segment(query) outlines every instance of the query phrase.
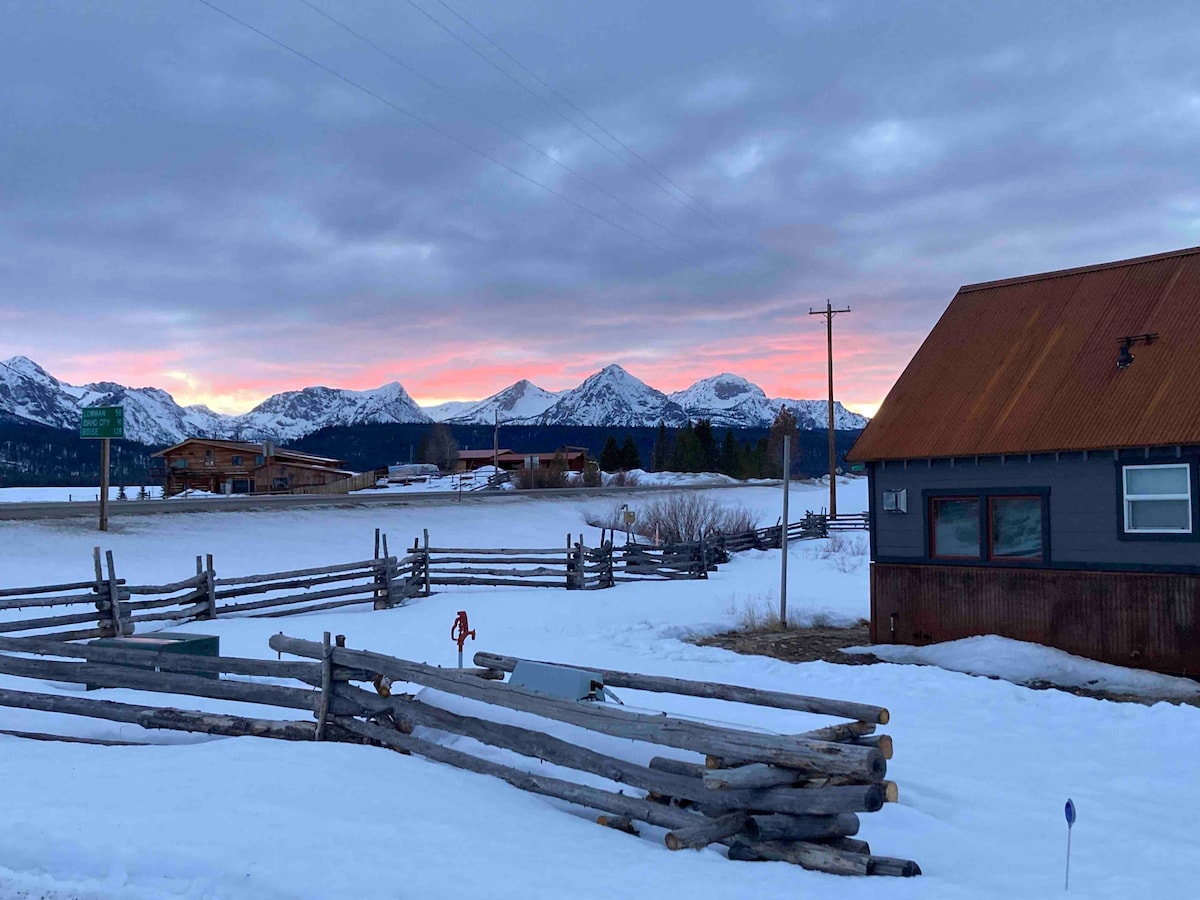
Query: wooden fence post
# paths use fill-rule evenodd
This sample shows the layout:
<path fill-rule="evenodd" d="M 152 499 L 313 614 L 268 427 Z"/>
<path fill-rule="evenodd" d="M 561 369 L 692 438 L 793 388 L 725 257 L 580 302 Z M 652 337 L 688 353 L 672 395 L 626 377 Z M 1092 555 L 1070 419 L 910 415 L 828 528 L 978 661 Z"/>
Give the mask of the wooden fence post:
<path fill-rule="evenodd" d="M 206 559 L 206 566 L 205 573 L 206 577 L 205 586 L 207 598 L 207 609 L 206 618 L 211 619 L 217 618 L 217 609 L 215 591 L 215 572 L 213 558 L 213 554 L 207 554 Z"/>
<path fill-rule="evenodd" d="M 105 554 L 108 578 L 108 586 L 110 609 L 115 635 L 119 637 L 124 635 L 124 628 L 122 624 L 119 589 L 116 577 L 113 552 L 109 549 Z"/>
<path fill-rule="evenodd" d="M 430 581 L 430 563 L 429 540 L 429 534 L 428 529 L 423 529 L 423 583 L 424 596 L 431 596 Z"/>
<path fill-rule="evenodd" d="M 317 722 L 314 738 L 318 742 L 324 740 L 324 732 L 329 709 L 329 705 L 332 689 L 332 656 L 331 635 L 328 631 L 323 633 L 322 648 L 321 693 L 317 717 Z"/>
<path fill-rule="evenodd" d="M 107 591 L 103 573 L 101 554 L 101 548 L 97 545 L 93 550 L 93 557 L 95 580 L 94 590 L 96 594 L 96 600 L 95 604 L 100 621 L 98 623 L 100 629 L 106 629 L 110 627 L 102 620 L 107 604 Z"/>

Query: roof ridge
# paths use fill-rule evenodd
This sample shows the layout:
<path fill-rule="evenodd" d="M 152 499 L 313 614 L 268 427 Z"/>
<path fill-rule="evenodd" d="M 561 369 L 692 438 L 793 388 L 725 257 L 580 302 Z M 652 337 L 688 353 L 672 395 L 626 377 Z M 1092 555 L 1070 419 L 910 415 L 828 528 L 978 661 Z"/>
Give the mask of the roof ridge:
<path fill-rule="evenodd" d="M 966 293 L 999 287 L 1022 284 L 1040 280 L 1045 280 L 1131 266 L 1178 257 L 1183 257 L 1200 254 L 1200 246 L 1103 263 L 995 280 L 964 285 L 960 287 L 958 293 Z"/>

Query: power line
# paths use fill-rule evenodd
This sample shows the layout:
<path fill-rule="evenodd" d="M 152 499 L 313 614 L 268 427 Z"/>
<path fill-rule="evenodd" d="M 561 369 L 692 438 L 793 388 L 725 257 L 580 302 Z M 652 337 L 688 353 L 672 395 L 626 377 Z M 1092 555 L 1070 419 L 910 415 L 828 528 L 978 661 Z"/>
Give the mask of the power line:
<path fill-rule="evenodd" d="M 663 185 L 639 170 L 630 161 L 553 105 L 522 81 L 492 59 L 413 0 L 406 0 L 407 3 L 493 68 L 512 81 L 582 134 L 632 170 L 649 183 L 686 208 L 706 215 L 728 228 L 733 228 L 715 215 L 693 200 L 694 205 L 690 204 Z M 461 19 L 486 40 L 507 56 L 506 52 L 459 14 L 447 6 L 450 12 Z M 530 73 L 532 77 L 537 78 L 534 74 Z M 597 125 L 603 131 L 604 127 Z M 554 90 L 547 85 L 547 89 Z M 521 64 L 514 59 L 517 65 Z M 619 139 L 613 138 L 619 143 Z M 586 114 L 580 113 L 587 118 Z"/>
<path fill-rule="evenodd" d="M 642 242 L 649 243 L 665 254 L 673 253 L 654 240 L 638 233 L 623 225 L 525 174 L 472 145 L 456 137 L 443 129 L 358 82 L 340 73 L 314 58 L 207 0 L 195 0 L 199 3 L 316 67 L 333 77 L 438 134 L 446 140 L 470 152 L 532 185 Z"/>
<path fill-rule="evenodd" d="M 488 114 L 446 87 L 417 69 L 354 28 L 308 0 L 298 0 L 305 6 L 378 52 L 419 79 L 448 96 L 511 138 L 519 142 L 550 162 L 583 181 L 594 189 L 693 249 L 698 249 L 689 240 L 661 222 L 624 200 L 574 168 L 560 161 L 518 134 L 512 131 Z"/>
<path fill-rule="evenodd" d="M 589 122 L 633 156 L 653 171 L 692 202 L 700 210 L 732 230 L 733 226 L 707 208 L 657 167 L 634 150 L 583 110 L 562 93 L 550 85 L 452 7 L 444 0 L 435 0 L 444 8 L 461 21 L 493 47 Z"/>

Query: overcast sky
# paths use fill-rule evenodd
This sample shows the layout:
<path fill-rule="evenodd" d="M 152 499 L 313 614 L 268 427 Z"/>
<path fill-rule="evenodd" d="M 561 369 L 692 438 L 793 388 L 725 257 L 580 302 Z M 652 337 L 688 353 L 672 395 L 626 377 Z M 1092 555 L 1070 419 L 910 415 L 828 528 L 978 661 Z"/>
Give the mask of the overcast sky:
<path fill-rule="evenodd" d="M 419 401 L 483 397 L 522 377 L 559 390 L 612 361 L 667 392 L 723 370 L 748 376 L 774 396 L 824 396 L 824 327 L 808 309 L 827 300 L 854 310 L 835 322 L 840 400 L 871 412 L 961 284 L 1200 245 L 1200 60 L 1195 3 L 949 3 L 662 0 L 211 0 L 326 68 L 322 69 L 195 0 L 0 1 L 0 358 L 26 354 L 69 382 L 108 380 L 165 387 L 182 400 L 240 412 L 272 392 L 314 384 L 366 388 L 399 379 Z"/>

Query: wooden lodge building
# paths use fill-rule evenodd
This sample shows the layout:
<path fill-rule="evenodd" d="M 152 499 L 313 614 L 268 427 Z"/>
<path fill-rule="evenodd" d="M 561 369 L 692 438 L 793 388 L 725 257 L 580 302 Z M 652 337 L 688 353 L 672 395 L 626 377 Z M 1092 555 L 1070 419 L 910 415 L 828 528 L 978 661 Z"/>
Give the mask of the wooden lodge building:
<path fill-rule="evenodd" d="M 847 456 L 865 464 L 869 478 L 871 533 L 871 637 L 882 644 L 939 642 L 988 633 L 1044 644 L 1111 663 L 1196 675 L 1200 666 L 1200 247 L 1160 255 L 962 287 Z"/>
<path fill-rule="evenodd" d="M 483 450 L 459 450 L 455 471 L 460 472 L 472 471 L 481 467 L 493 465 L 494 459 L 501 470 L 512 471 L 537 468 L 546 469 L 551 467 L 556 459 L 561 460 L 567 471 L 583 472 L 588 466 L 588 454 L 586 448 L 564 447 L 556 451 L 546 452 L 521 453 L 502 448 L 497 452 L 491 449 Z"/>
<path fill-rule="evenodd" d="M 163 461 L 155 472 L 161 476 L 165 496 L 171 496 L 191 489 L 223 494 L 287 493 L 292 489 L 327 485 L 347 479 L 356 474 L 345 469 L 344 462 L 275 446 L 272 442 L 255 443 L 199 438 L 191 438 L 152 455 Z"/>

